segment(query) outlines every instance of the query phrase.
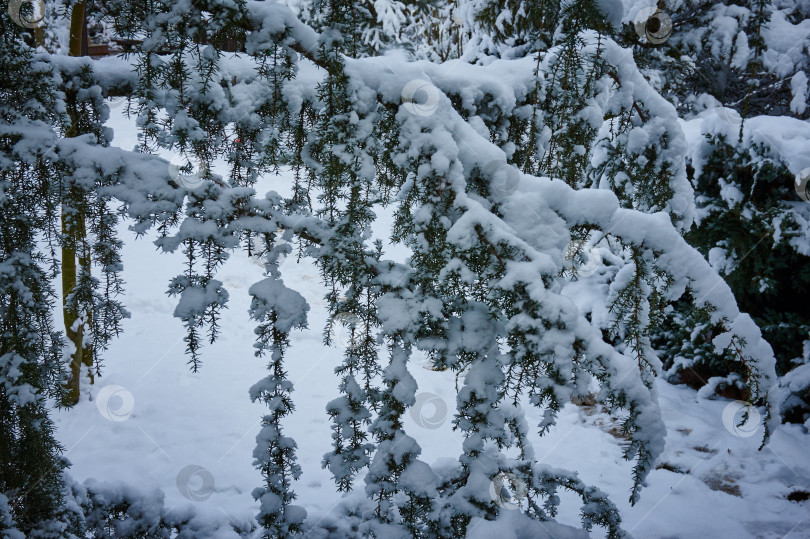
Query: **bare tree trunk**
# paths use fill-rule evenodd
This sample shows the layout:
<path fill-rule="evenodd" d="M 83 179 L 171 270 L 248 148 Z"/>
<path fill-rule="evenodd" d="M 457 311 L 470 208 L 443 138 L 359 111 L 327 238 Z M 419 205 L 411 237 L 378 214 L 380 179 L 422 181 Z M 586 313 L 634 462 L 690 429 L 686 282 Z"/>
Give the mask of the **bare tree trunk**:
<path fill-rule="evenodd" d="M 62 252 L 62 273 L 63 314 L 67 338 L 73 343 L 74 347 L 70 365 L 70 376 L 66 386 L 67 392 L 63 404 L 71 407 L 78 402 L 80 394 L 79 386 L 81 367 L 85 350 L 83 324 L 77 322 L 79 315 L 76 308 L 68 305 L 68 298 L 76 288 L 77 278 L 76 246 L 81 246 L 84 252 L 80 262 L 81 266 L 89 271 L 89 255 L 83 247 L 85 243 L 84 217 L 80 215 L 67 216 L 65 205 L 67 201 L 63 199 L 62 206 L 61 223 L 63 239 Z M 85 38 L 85 2 L 80 2 L 74 5 L 71 18 L 69 50 L 70 56 L 81 56 L 86 49 Z M 73 124 L 65 136 L 74 137 L 78 135 L 78 119 L 73 117 Z"/>
<path fill-rule="evenodd" d="M 91 271 L 91 262 L 90 247 L 87 240 L 86 222 L 83 214 L 80 219 L 80 223 L 81 251 L 78 257 L 79 267 L 83 274 L 90 275 Z M 86 343 L 82 350 L 82 362 L 87 366 L 91 385 L 94 383 L 92 345 Z M 85 314 L 86 318 L 84 322 L 85 327 L 89 327 L 92 322 L 93 311 L 90 311 Z"/>

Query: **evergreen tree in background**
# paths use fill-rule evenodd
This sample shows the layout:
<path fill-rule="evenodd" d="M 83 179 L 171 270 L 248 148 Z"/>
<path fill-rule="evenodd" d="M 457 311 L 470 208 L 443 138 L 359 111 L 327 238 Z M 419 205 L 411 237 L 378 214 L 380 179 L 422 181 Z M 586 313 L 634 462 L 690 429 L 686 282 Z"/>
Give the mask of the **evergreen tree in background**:
<path fill-rule="evenodd" d="M 286 3 L 298 12 L 302 20 L 319 32 L 329 31 L 339 33 L 342 39 L 341 51 L 353 58 L 378 55 L 393 47 L 413 50 L 415 42 L 410 40 L 425 29 L 420 25 L 433 23 L 431 16 L 435 17 L 441 9 L 441 3 L 434 0 L 418 0 L 410 2 L 404 2 L 397 0 L 362 0 L 358 1 L 338 0 L 286 0 Z"/>
<path fill-rule="evenodd" d="M 682 114 L 699 113 L 706 139 L 689 157 L 699 219 L 687 230 L 686 239 L 700 250 L 729 283 L 743 310 L 750 312 L 775 350 L 778 372 L 783 378 L 783 419 L 801 423 L 810 418 L 810 381 L 805 374 L 810 358 L 805 349 L 810 321 L 804 305 L 810 300 L 806 284 L 806 206 L 794 193 L 794 179 L 799 170 L 789 170 L 786 162 L 796 150 L 783 150 L 778 132 L 767 129 L 769 124 L 754 117 L 761 115 L 809 117 L 807 78 L 810 38 L 800 31 L 786 49 L 781 36 L 793 34 L 810 15 L 804 2 L 773 3 L 757 0 L 734 4 L 686 2 L 670 13 L 675 30 L 665 42 L 655 45 L 634 45 L 635 55 L 647 75 Z M 717 355 L 710 343 L 719 329 L 708 323 L 707 314 L 684 303 L 677 303 L 672 321 L 666 322 L 654 339 L 671 380 L 686 382 L 710 396 L 714 392 L 741 399 L 748 397 L 740 378 L 745 374 L 724 354 Z M 624 42 L 635 43 L 638 38 L 628 25 L 622 35 Z"/>
<path fill-rule="evenodd" d="M 805 229 L 810 212 L 795 194 L 794 176 L 777 157 L 772 157 L 765 143 L 745 149 L 728 143 L 725 134 L 707 138 L 708 158 L 697 178 L 697 200 L 701 218 L 686 236 L 725 277 L 743 309 L 750 312 L 775 350 L 777 374 L 783 376 L 800 367 L 805 370 L 808 359 L 806 347 L 810 330 L 808 256 Z M 697 387 L 708 384 L 703 393 L 717 392 L 738 398 L 747 398 L 742 371 L 726 357 L 711 349 L 710 342 L 718 330 L 708 322 L 705 314 L 683 304 L 677 304 L 675 316 L 657 340 L 664 353 L 665 363 L 671 377 Z M 788 387 L 782 411 L 785 420 L 803 423 L 808 417 L 808 386 Z"/>
<path fill-rule="evenodd" d="M 805 2 L 793 1 L 774 3 L 762 0 L 727 3 L 688 0 L 665 12 L 674 29 L 662 43 L 642 43 L 632 24 L 626 24 L 621 35 L 622 44 L 633 47 L 638 62 L 658 90 L 683 113 L 700 109 L 700 94 L 711 95 L 724 106 L 737 110 L 744 118 L 759 115 L 798 115 L 804 118 L 808 96 L 806 90 L 806 74 L 810 64 L 808 50 L 810 39 L 800 29 L 800 24 L 810 16 Z M 630 20 L 644 23 L 649 13 L 642 11 L 644 6 L 638 4 L 626 14 Z M 780 40 L 786 34 L 796 38 L 787 48 Z"/>

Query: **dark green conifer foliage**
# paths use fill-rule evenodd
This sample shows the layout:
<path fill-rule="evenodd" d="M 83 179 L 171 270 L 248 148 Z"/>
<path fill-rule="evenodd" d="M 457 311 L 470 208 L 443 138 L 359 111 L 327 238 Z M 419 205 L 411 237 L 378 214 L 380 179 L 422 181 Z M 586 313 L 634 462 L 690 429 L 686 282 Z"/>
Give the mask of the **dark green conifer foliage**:
<path fill-rule="evenodd" d="M 526 53 L 546 49 L 551 45 L 560 15 L 559 11 L 560 1 L 552 0 L 538 2 L 530 0 L 486 0 L 477 3 L 475 17 L 481 29 L 494 43 L 507 46 L 517 52 Z M 511 17 L 502 17 L 503 13 L 509 13 Z"/>
<path fill-rule="evenodd" d="M 708 258 L 728 259 L 724 277 L 734 292 L 741 309 L 750 313 L 773 348 L 777 361 L 777 374 L 783 375 L 807 361 L 803 346 L 810 330 L 810 257 L 800 252 L 791 242 L 803 238 L 803 231 L 794 211 L 803 209 L 794 189 L 794 177 L 779 160 L 769 157 L 767 146 L 759 145 L 746 150 L 737 148 L 721 136 L 711 138 L 713 150 L 696 181 L 698 207 L 706 214 L 686 235 L 687 239 Z M 664 330 L 668 337 L 657 341 L 664 354 L 665 364 L 675 378 L 700 387 L 712 377 L 728 378 L 717 387 L 720 392 L 740 398 L 746 396 L 741 379 L 744 374 L 725 354 L 719 355 L 713 350 L 711 339 L 718 330 L 707 324 L 706 314 L 679 303 L 676 318 Z M 791 412 L 793 419 L 803 421 L 803 415 L 810 412 L 796 409 Z"/>
<path fill-rule="evenodd" d="M 54 330 L 55 296 L 50 284 L 55 275 L 52 253 L 58 243 L 56 228 L 59 194 L 52 180 L 56 173 L 45 155 L 51 132 L 53 93 L 47 69 L 32 63 L 32 50 L 22 40 L 21 31 L 4 10 L 0 14 L 0 70 L 4 75 L 0 81 L 0 118 L 5 127 L 0 139 L 0 212 L 4 217 L 0 230 L 0 382 L 0 501 L 8 505 L 8 516 L 0 521 L 0 535 L 16 529 L 26 534 L 39 533 L 46 537 L 60 537 L 66 525 L 59 522 L 63 513 L 63 471 L 69 463 L 61 456 L 62 448 L 55 438 L 53 425 L 48 416 L 46 398 L 60 398 L 64 372 L 61 367 L 62 335 Z M 39 140 L 20 145 L 24 134 L 39 133 Z"/>

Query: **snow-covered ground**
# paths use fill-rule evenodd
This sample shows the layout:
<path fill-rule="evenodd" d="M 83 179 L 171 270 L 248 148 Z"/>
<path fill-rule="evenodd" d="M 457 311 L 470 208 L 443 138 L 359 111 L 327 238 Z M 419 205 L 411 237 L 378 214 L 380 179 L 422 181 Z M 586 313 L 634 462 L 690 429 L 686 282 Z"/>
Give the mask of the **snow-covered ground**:
<path fill-rule="evenodd" d="M 123 481 L 144 490 L 162 489 L 167 508 L 191 505 L 208 516 L 237 522 L 248 521 L 258 509 L 250 493 L 263 480 L 252 464 L 252 454 L 264 407 L 250 402 L 247 389 L 265 375 L 265 360 L 253 357 L 254 326 L 248 318 L 248 287 L 262 277 L 262 267 L 241 252 L 234 253 L 219 276 L 231 293 L 219 342 L 205 349 L 200 373 L 188 372 L 182 323 L 172 315 L 176 302 L 164 294 L 170 278 L 182 271 L 182 256 L 157 254 L 151 236 L 136 240 L 123 223 L 126 305 L 133 315 L 124 324 L 125 331 L 105 355 L 104 375 L 92 386 L 84 386 L 82 400 L 74 409 L 53 411 L 58 432 L 72 466 L 70 473 L 79 480 Z M 694 390 L 657 383 L 667 429 L 667 447 L 637 506 L 629 506 L 631 464 L 621 459 L 621 440 L 610 417 L 594 405 L 570 403 L 560 414 L 558 426 L 547 436 L 535 440 L 535 455 L 541 463 L 578 471 L 582 480 L 606 491 L 622 512 L 624 528 L 637 538 L 810 538 L 810 500 L 792 502 L 786 498 L 794 491 L 810 491 L 810 436 L 797 425 L 781 425 L 763 451 L 758 451 L 762 431 L 734 430 L 734 403 L 722 400 L 698 402 Z M 290 257 L 281 266 L 286 284 L 302 293 L 310 305 L 309 330 L 294 332 L 286 363 L 295 388 L 296 411 L 286 425 L 287 433 L 296 440 L 303 474 L 295 489 L 312 522 L 332 518 L 340 497 L 321 461 L 331 442 L 326 403 L 339 395 L 333 369 L 340 363 L 343 348 L 339 327 L 335 347 L 321 345 L 327 310 L 318 273 L 313 264 Z M 451 429 L 456 383 L 453 373 L 432 371 L 418 355 L 410 368 L 419 385 L 417 400 L 404 428 L 423 446 L 422 458 L 431 464 L 459 457 L 461 437 Z M 115 144 L 130 149 L 136 142 L 134 124 L 114 109 Z M 560 521 L 577 526 L 579 503 L 564 496 Z M 288 191 L 288 177 L 269 178 L 258 189 Z M 491 523 L 484 523 L 470 534 L 492 529 Z M 540 415 L 532 409 L 527 419 L 537 422 Z M 499 539 L 519 536 L 504 530 Z M 362 476 L 356 486 L 362 494 Z"/>

